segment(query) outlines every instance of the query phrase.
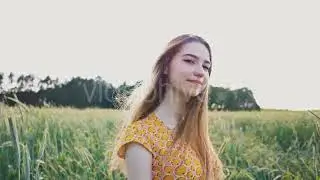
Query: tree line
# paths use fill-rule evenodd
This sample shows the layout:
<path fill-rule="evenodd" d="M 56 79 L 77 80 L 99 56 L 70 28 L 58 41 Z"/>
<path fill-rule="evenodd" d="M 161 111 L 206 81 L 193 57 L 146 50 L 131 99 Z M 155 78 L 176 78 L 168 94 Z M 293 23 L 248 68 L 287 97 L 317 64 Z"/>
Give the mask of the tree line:
<path fill-rule="evenodd" d="M 47 105 L 54 106 L 66 106 L 78 108 L 96 107 L 105 108 L 118 108 L 120 104 L 117 98 L 129 96 L 135 88 L 141 86 L 142 80 L 130 85 L 124 81 L 120 86 L 116 87 L 102 79 L 100 75 L 93 78 L 72 77 L 72 79 L 61 83 L 58 78 L 54 78 L 47 76 L 42 79 L 34 76 L 33 74 L 25 74 L 17 75 L 11 72 L 7 75 L 0 72 L 0 102 L 4 103 L 10 106 L 14 106 L 17 102 L 8 99 L 8 97 L 16 97 L 21 102 L 27 105 L 42 107 Z M 229 111 L 244 110 L 261 110 L 255 99 L 252 92 L 249 88 L 245 87 L 233 90 L 226 88 L 209 85 L 209 100 L 208 102 L 209 110 Z"/>

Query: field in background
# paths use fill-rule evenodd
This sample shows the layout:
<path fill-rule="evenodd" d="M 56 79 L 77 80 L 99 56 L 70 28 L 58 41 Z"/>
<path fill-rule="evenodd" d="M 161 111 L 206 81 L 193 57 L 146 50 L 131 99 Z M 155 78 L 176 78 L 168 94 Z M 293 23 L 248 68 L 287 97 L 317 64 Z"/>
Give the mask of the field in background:
<path fill-rule="evenodd" d="M 0 179 L 58 179 L 122 179 L 120 174 L 108 174 L 108 160 L 115 135 L 115 122 L 122 117 L 121 112 L 112 110 L 96 109 L 87 109 L 81 110 L 70 108 L 10 108 L 0 104 Z M 311 179 L 320 179 L 320 121 L 309 112 L 299 111 L 276 111 L 269 110 L 258 112 L 210 112 L 210 125 L 211 137 L 225 166 L 225 171 L 229 179 Z M 320 115 L 318 110 L 316 114 Z"/>

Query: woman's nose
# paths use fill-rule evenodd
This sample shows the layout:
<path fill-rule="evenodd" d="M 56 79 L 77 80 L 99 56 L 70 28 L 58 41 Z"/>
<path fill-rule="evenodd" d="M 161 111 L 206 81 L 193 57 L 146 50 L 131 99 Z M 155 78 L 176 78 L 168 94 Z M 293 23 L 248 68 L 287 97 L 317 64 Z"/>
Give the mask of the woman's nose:
<path fill-rule="evenodd" d="M 204 70 L 201 65 L 201 67 L 196 66 L 198 67 L 195 67 L 194 71 L 194 75 L 198 77 L 203 77 L 205 72 L 204 71 Z"/>

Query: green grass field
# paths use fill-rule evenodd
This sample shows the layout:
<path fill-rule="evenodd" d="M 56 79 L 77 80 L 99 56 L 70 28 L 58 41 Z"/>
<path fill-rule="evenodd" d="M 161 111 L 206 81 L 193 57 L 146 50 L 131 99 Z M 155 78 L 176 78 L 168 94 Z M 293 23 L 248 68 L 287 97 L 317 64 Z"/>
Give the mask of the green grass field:
<path fill-rule="evenodd" d="M 81 110 L 70 108 L 10 108 L 0 104 L 0 179 L 112 179 L 122 179 L 120 174 L 108 174 L 108 161 L 115 136 L 115 122 L 123 117 L 121 111 L 98 109 L 89 109 Z M 265 110 L 258 112 L 210 112 L 210 123 L 211 137 L 225 166 L 225 171 L 229 179 L 301 179 L 320 180 L 320 120 L 307 111 L 285 111 Z M 313 111 L 319 115 L 320 111 Z"/>

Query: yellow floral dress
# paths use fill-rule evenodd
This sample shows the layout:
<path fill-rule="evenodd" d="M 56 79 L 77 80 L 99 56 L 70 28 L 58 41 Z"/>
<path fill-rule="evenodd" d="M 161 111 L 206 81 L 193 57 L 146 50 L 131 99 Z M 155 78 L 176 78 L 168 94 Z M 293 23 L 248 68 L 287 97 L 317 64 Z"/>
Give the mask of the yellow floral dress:
<path fill-rule="evenodd" d="M 138 143 L 152 153 L 152 176 L 154 180 L 161 179 L 165 180 L 178 179 L 200 179 L 202 172 L 202 168 L 200 162 L 195 152 L 191 147 L 179 141 L 173 145 L 173 131 L 166 126 L 156 115 L 155 113 L 151 113 L 148 117 L 142 120 L 135 121 L 128 126 L 121 137 L 118 146 L 118 156 L 121 158 L 125 158 L 126 148 L 126 144 L 133 142 Z"/>

